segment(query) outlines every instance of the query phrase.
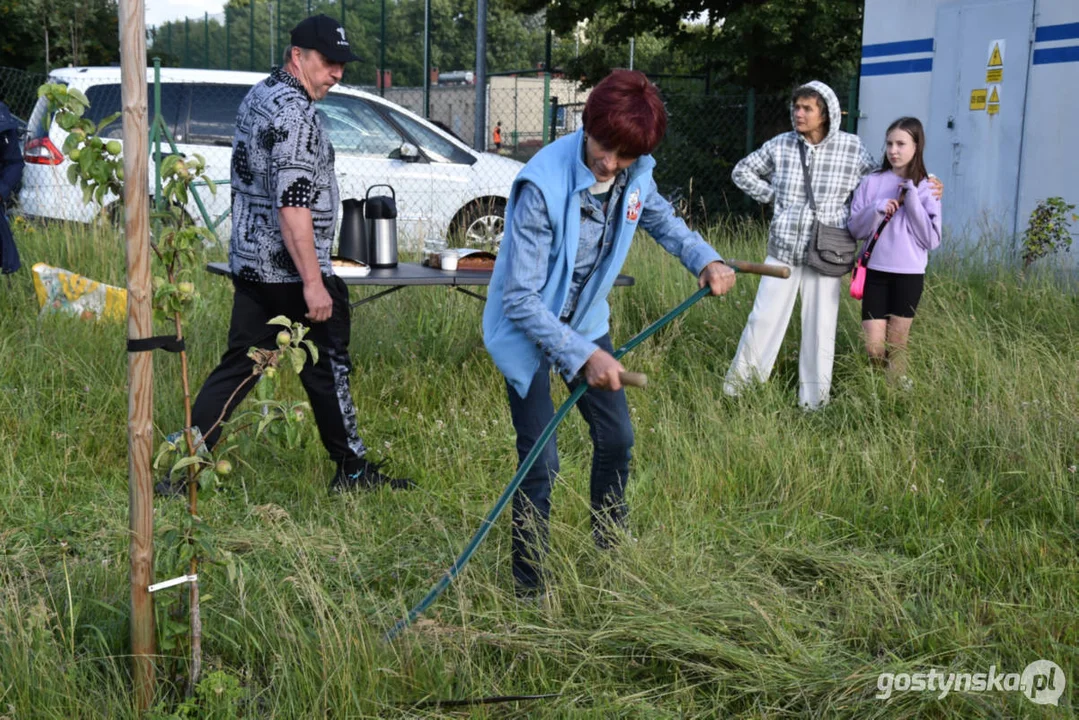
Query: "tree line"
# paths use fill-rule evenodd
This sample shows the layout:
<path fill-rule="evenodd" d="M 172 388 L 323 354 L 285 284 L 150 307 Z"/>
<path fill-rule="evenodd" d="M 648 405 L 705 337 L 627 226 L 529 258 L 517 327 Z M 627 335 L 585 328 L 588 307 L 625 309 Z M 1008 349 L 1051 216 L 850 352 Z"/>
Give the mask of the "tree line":
<path fill-rule="evenodd" d="M 863 0 L 534 0 L 493 0 L 489 3 L 487 61 L 489 72 L 536 69 L 545 64 L 549 34 L 552 68 L 593 83 L 614 67 L 632 67 L 654 74 L 692 75 L 714 84 L 733 84 L 765 90 L 785 90 L 808 78 L 855 77 L 860 53 Z M 148 29 L 148 54 L 162 57 L 166 65 L 265 71 L 280 59 L 290 28 L 310 11 L 342 17 L 342 3 L 301 0 L 230 0 L 225 7 L 228 28 L 219 18 L 192 17 Z M 0 0 L 0 13 L 5 29 L 0 44 L 0 65 L 38 71 L 65 65 L 99 65 L 119 62 L 117 0 Z M 396 86 L 423 84 L 424 0 L 385 0 L 385 61 Z M 475 69 L 476 0 L 431 0 L 431 63 L 443 71 Z M 374 85 L 381 54 L 382 4 L 379 0 L 344 0 L 344 24 L 352 45 L 361 60 L 348 66 L 345 82 Z"/>

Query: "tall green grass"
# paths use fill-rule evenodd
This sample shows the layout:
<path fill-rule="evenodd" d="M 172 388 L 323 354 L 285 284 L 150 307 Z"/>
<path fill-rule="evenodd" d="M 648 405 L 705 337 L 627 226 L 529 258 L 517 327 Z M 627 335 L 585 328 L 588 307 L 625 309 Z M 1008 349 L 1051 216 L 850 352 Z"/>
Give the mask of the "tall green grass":
<path fill-rule="evenodd" d="M 380 636 L 439 576 L 467 541 L 515 468 L 514 438 L 501 379 L 481 346 L 479 302 L 444 288 L 413 288 L 356 309 L 353 326 L 354 390 L 364 440 L 398 472 L 416 478 L 419 491 L 331 497 L 325 492 L 332 469 L 311 426 L 297 452 L 266 441 L 243 440 L 241 461 L 225 487 L 200 499 L 202 516 L 240 565 L 232 581 L 222 567 L 202 569 L 207 670 L 236 685 L 219 693 L 205 686 L 200 712 L 206 717 L 926 717 L 1074 717 L 1079 641 L 1076 502 L 1079 483 L 1079 298 L 1040 275 L 1019 278 L 1010 268 L 954 259 L 933 265 L 912 337 L 911 393 L 892 388 L 862 358 L 856 302 L 842 301 L 832 404 L 811 415 L 797 409 L 797 314 L 770 382 L 735 400 L 723 396 L 721 381 L 753 301 L 757 279 L 742 275 L 729 297 L 706 299 L 623 361 L 651 377 L 647 390 L 628 390 L 638 438 L 629 493 L 634 544 L 604 555 L 590 541 L 587 492 L 590 447 L 584 422 L 575 414 L 559 429 L 563 476 L 555 491 L 550 566 L 556 583 L 550 609 L 517 605 L 509 571 L 509 519 L 502 519 L 461 577 L 415 627 L 390 646 Z M 0 718 L 132 717 L 128 656 L 126 366 L 125 326 L 38 314 L 27 269 L 38 260 L 123 285 L 123 239 L 94 229 L 21 225 L 17 231 L 26 269 L 0 288 Z M 876 700 L 878 673 L 907 671 L 1017 672 L 1040 657 L 1062 666 L 1069 682 L 1060 707 L 1034 705 L 1015 693 L 897 693 L 887 702 Z M 612 338 L 619 344 L 693 292 L 696 281 L 652 242 L 640 240 L 626 265 L 638 284 L 612 293 Z M 229 282 L 203 273 L 187 333 L 196 388 L 223 351 L 230 305 Z M 155 355 L 155 424 L 163 435 L 182 425 L 178 358 Z M 708 237 L 725 256 L 760 259 L 765 237 L 758 226 L 729 224 L 712 227 Z M 409 709 L 422 700 L 558 692 L 559 699 L 468 709 Z M 184 503 L 159 499 L 155 519 L 162 530 L 182 522 Z M 175 679 L 162 672 L 159 714 L 177 710 Z M 160 551 L 157 578 L 177 570 Z M 284 392 L 302 398 L 299 383 L 288 381 Z"/>

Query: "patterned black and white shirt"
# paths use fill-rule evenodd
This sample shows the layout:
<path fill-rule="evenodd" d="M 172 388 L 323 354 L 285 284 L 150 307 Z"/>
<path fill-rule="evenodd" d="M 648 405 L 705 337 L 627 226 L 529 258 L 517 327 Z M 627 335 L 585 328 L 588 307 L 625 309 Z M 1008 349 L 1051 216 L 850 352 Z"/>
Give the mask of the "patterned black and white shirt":
<path fill-rule="evenodd" d="M 230 250 L 230 270 L 233 275 L 244 280 L 268 283 L 300 282 L 301 278 L 284 244 L 277 212 L 283 207 L 302 207 L 311 209 L 314 228 L 314 243 L 321 271 L 326 275 L 333 275 L 330 256 L 335 233 L 339 194 L 334 168 L 334 151 L 312 99 L 297 78 L 276 67 L 267 79 L 255 85 L 244 98 L 238 112 L 231 165 L 232 223 Z"/>

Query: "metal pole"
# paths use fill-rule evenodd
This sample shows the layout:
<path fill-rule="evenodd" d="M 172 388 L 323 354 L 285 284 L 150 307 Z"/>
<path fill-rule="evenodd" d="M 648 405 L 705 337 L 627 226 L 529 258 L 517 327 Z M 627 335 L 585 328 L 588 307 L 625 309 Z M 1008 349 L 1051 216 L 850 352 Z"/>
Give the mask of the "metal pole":
<path fill-rule="evenodd" d="M 124 195 L 127 283 L 127 337 L 133 341 L 153 336 L 148 197 L 149 172 L 146 64 L 145 6 L 144 0 L 120 0 L 118 17 L 121 61 L 123 162 L 125 175 Z M 132 672 L 136 707 L 140 714 L 150 709 L 155 693 L 155 640 L 153 606 L 149 588 L 153 578 L 153 493 L 151 469 L 153 449 L 153 360 L 151 352 L 128 352 L 128 441 L 130 584 Z"/>
<path fill-rule="evenodd" d="M 430 95 L 431 85 L 430 81 L 431 67 L 430 57 L 431 23 L 431 0 L 425 0 L 424 7 L 424 34 L 423 57 L 424 72 L 423 85 L 423 114 L 425 118 L 430 118 Z"/>
<path fill-rule="evenodd" d="M 183 67 L 190 67 L 189 28 L 189 18 L 185 16 L 184 23 L 184 42 Z"/>
<path fill-rule="evenodd" d="M 385 83 L 386 64 L 385 60 L 386 44 L 386 0 L 381 0 L 381 25 L 380 34 L 379 87 L 379 95 L 385 97 Z"/>
<path fill-rule="evenodd" d="M 225 55 L 225 61 L 226 69 L 231 69 L 230 31 L 229 10 L 227 4 L 224 9 L 225 38 L 226 42 Z"/>
<path fill-rule="evenodd" d="M 755 148 L 755 88 L 750 88 L 747 93 L 746 116 L 746 138 L 745 153 L 747 156 L 752 153 Z"/>
<path fill-rule="evenodd" d="M 475 75 L 476 91 L 475 114 L 474 147 L 477 151 L 483 152 L 486 148 L 487 130 L 487 65 L 486 60 L 487 38 L 487 19 L 488 7 L 487 0 L 477 0 L 476 39 L 476 66 Z"/>
<path fill-rule="evenodd" d="M 557 115 L 559 104 L 559 100 L 557 96 L 552 96 L 550 99 L 550 133 L 549 142 L 554 142 L 557 137 Z"/>
<path fill-rule="evenodd" d="M 210 66 L 209 61 L 209 50 L 210 46 L 209 35 L 209 25 L 208 10 L 204 14 L 204 67 L 208 70 Z"/>
<path fill-rule="evenodd" d="M 254 71 L 254 28 L 255 6 L 254 0 L 250 0 L 249 34 L 249 70 Z"/>
<path fill-rule="evenodd" d="M 750 88 L 747 93 L 746 106 L 746 136 L 745 155 L 747 156 L 753 152 L 755 148 L 755 88 Z M 752 209 L 756 203 L 747 195 L 743 193 L 743 202 L 746 207 Z"/>
<path fill-rule="evenodd" d="M 850 78 L 849 86 L 847 119 L 846 126 L 846 132 L 853 134 L 857 133 L 856 132 L 858 111 L 857 107 L 858 101 L 858 78 Z"/>
<path fill-rule="evenodd" d="M 544 73 L 543 121 L 542 130 L 541 144 L 546 144 L 549 130 L 549 116 L 547 109 L 550 102 L 550 82 L 551 78 L 550 71 L 552 52 L 553 32 L 549 30 L 547 34 L 545 54 Z"/>
<path fill-rule="evenodd" d="M 161 113 L 160 58 L 155 57 L 153 61 L 154 67 L 154 85 L 153 114 L 151 124 L 151 137 L 153 144 L 155 175 L 155 210 L 159 211 L 163 208 L 164 199 L 162 191 L 161 164 L 161 135 L 160 128 L 157 123 Z"/>
<path fill-rule="evenodd" d="M 278 51 L 280 44 L 281 20 L 281 13 L 280 0 L 275 3 L 276 11 L 276 22 L 274 38 L 274 42 L 271 48 L 271 67 L 280 62 L 277 57 Z"/>

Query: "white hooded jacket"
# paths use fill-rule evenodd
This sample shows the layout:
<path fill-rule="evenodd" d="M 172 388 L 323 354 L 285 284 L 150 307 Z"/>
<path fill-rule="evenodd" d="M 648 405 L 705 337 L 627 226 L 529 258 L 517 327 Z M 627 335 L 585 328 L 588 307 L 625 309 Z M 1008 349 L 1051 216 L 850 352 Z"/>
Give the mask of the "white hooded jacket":
<path fill-rule="evenodd" d="M 849 214 L 849 202 L 862 177 L 878 167 L 857 136 L 838 130 L 842 117 L 839 101 L 831 88 L 822 82 L 812 81 L 803 86 L 821 94 L 828 107 L 829 129 L 824 139 L 817 145 L 809 145 L 797 131 L 784 133 L 769 140 L 762 147 L 741 160 L 732 171 L 732 179 L 739 188 L 761 203 L 774 203 L 774 212 L 769 231 L 768 254 L 780 261 L 792 265 L 804 265 L 815 217 L 808 200 L 798 144 L 804 145 L 812 184 L 818 219 L 825 224 L 836 227 L 846 227 Z"/>

